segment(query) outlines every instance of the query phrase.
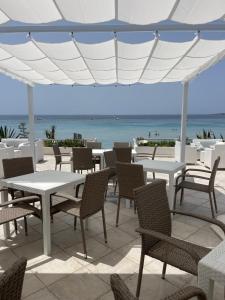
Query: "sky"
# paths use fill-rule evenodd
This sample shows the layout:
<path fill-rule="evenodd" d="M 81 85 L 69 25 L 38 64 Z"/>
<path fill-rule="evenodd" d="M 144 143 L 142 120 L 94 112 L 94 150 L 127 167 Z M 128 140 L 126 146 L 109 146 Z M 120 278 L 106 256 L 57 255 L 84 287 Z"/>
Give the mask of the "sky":
<path fill-rule="evenodd" d="M 35 114 L 106 114 L 114 115 L 119 114 L 179 114 L 181 110 L 182 87 L 182 83 L 163 83 L 151 85 L 118 86 L 96 87 L 86 87 L 56 86 L 58 85 L 44 86 L 38 85 L 34 87 L 34 110 Z M 225 59 L 215 66 L 201 74 L 190 83 L 189 88 L 189 102 L 188 109 L 190 114 L 225 113 Z M 1 92 L 0 101 L 0 114 L 27 114 L 27 91 L 25 85 L 4 75 L 0 75 L 0 88 Z M 119 33 L 118 39 L 124 41 L 133 43 L 153 39 L 153 33 Z M 83 42 L 91 43 L 95 41 L 103 41 L 112 38 L 112 33 L 97 34 L 93 33 L 76 34 L 76 40 Z M 41 41 L 56 42 L 70 40 L 71 37 L 66 33 L 55 34 L 51 33 L 47 34 L 39 34 L 31 35 L 37 40 Z M 160 33 L 160 38 L 164 40 L 175 41 L 186 41 L 194 38 L 194 33 Z M 6 34 L 0 37 L 0 42 L 9 43 L 15 43 L 28 41 L 26 34 Z M 225 39 L 225 33 L 201 33 L 201 38 L 214 39 Z"/>

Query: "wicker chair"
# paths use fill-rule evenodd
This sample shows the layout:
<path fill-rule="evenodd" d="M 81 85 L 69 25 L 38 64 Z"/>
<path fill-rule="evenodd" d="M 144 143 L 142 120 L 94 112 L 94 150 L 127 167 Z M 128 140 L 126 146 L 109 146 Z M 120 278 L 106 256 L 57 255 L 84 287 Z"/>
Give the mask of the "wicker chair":
<path fill-rule="evenodd" d="M 71 159 L 69 160 L 62 160 L 62 156 L 65 156 L 70 157 L 70 155 L 65 153 L 63 154 L 62 154 L 58 145 L 59 144 L 53 144 L 53 151 L 55 159 L 55 170 L 57 170 L 57 166 L 59 165 L 59 169 L 61 170 L 62 165 L 69 164 L 71 165 Z"/>
<path fill-rule="evenodd" d="M 130 291 L 119 275 L 113 273 L 110 277 L 110 281 L 112 290 L 114 295 L 114 299 L 117 300 L 138 300 Z M 171 295 L 163 299 L 166 300 L 186 300 L 191 299 L 196 296 L 198 300 L 207 300 L 205 293 L 199 288 L 191 286 L 189 286 L 179 290 Z"/>
<path fill-rule="evenodd" d="M 119 162 L 130 163 L 132 159 L 132 148 L 128 147 L 124 148 L 115 148 L 113 149 L 115 153 L 116 161 Z"/>
<path fill-rule="evenodd" d="M 83 192 L 81 199 L 68 195 L 61 193 L 57 193 L 57 196 L 61 197 L 68 200 L 62 203 L 57 204 L 51 209 L 58 211 L 62 211 L 71 215 L 74 216 L 74 231 L 76 228 L 76 221 L 79 217 L 81 228 L 82 236 L 85 258 L 87 258 L 87 253 L 85 236 L 84 225 L 84 220 L 89 217 L 101 211 L 102 212 L 102 216 L 104 233 L 105 243 L 107 243 L 107 236 L 106 229 L 104 208 L 105 194 L 107 187 L 108 182 L 109 170 L 105 169 L 98 172 L 91 174 L 87 174 Z"/>
<path fill-rule="evenodd" d="M 118 228 L 119 219 L 119 215 L 121 198 L 125 198 L 134 201 L 134 194 L 133 191 L 136 188 L 145 185 L 143 166 L 141 165 L 125 163 L 117 163 L 116 165 L 116 169 L 118 181 L 119 191 L 117 209 L 116 225 Z M 136 203 L 134 202 L 134 211 L 136 214 Z"/>
<path fill-rule="evenodd" d="M 34 173 L 34 170 L 33 161 L 32 157 L 19 157 L 21 158 L 17 158 L 5 159 L 2 161 L 4 174 L 4 178 L 8 178 L 25 175 L 27 174 Z M 8 191 L 12 198 L 13 199 L 30 196 L 33 196 L 34 194 L 27 192 L 22 191 L 13 189 L 8 189 Z M 40 196 L 37 198 L 35 198 L 29 202 L 34 205 L 36 201 L 37 202 L 40 202 L 40 208 L 41 206 L 41 198 Z M 37 209 L 34 214 L 36 217 L 41 218 L 41 210 Z M 14 223 L 15 229 L 17 233 L 17 224 L 15 219 Z"/>
<path fill-rule="evenodd" d="M 73 172 L 81 172 L 84 170 L 88 171 L 89 170 L 93 171 L 94 167 L 94 163 L 92 159 L 92 149 L 90 148 L 77 147 L 72 149 L 73 153 L 73 157 L 72 162 L 73 160 L 72 166 Z"/>
<path fill-rule="evenodd" d="M 0 204 L 0 208 L 4 208 L 0 210 L 0 225 L 14 221 L 15 231 L 17 235 L 17 223 L 15 222 L 17 219 L 24 218 L 24 223 L 25 233 L 26 237 L 28 233 L 27 226 L 27 222 L 26 217 L 35 213 L 38 213 L 38 209 L 35 207 L 28 204 L 32 201 L 37 201 L 41 199 L 37 196 L 33 195 L 34 196 L 29 196 L 15 199 L 15 200 L 8 201 Z M 0 190 L 1 191 L 3 191 L 3 189 Z"/>
<path fill-rule="evenodd" d="M 216 214 L 218 212 L 217 208 L 217 204 L 216 200 L 214 187 L 215 179 L 218 167 L 220 161 L 220 157 L 219 157 L 215 160 L 214 165 L 212 171 L 199 169 L 195 169 L 191 168 L 187 169 L 179 176 L 176 179 L 174 205 L 174 209 L 176 209 L 176 201 L 177 197 L 176 197 L 179 190 L 181 190 L 180 205 L 183 201 L 184 189 L 189 189 L 194 190 L 200 192 L 208 193 L 209 197 L 210 204 L 212 216 L 213 218 L 215 217 L 213 205 L 213 201 L 214 201 L 215 209 Z M 187 178 L 192 178 L 203 179 L 208 181 L 208 184 L 205 184 L 197 183 L 185 180 Z M 210 176 L 208 177 L 196 175 L 187 174 L 187 172 L 191 172 L 198 172 L 210 174 Z M 180 182 L 178 180 L 182 179 Z"/>
<path fill-rule="evenodd" d="M 0 276 L 0 300 L 19 300 L 21 299 L 23 284 L 26 267 L 27 263 L 27 259 L 23 257 L 21 257 L 8 269 Z"/>
<path fill-rule="evenodd" d="M 177 211 L 170 211 L 167 197 L 166 186 L 166 181 L 162 180 L 156 180 L 149 184 L 134 190 L 134 198 L 136 202 L 140 227 L 136 231 L 141 234 L 142 242 L 142 250 L 141 254 L 139 272 L 136 296 L 139 297 L 144 263 L 145 254 L 149 256 L 164 262 L 162 276 L 163 280 L 165 277 L 167 263 L 193 275 L 197 275 L 197 268 L 199 260 L 209 253 L 210 249 L 185 241 L 171 237 L 171 213 L 175 213 L 195 218 L 217 225 L 225 232 L 225 225 L 220 221 L 206 217 Z"/>
<path fill-rule="evenodd" d="M 112 151 L 105 151 L 104 154 L 104 158 L 106 167 L 109 168 L 110 172 L 109 176 L 109 180 L 111 179 L 113 181 L 114 187 L 114 194 L 116 193 L 117 183 L 116 165 L 116 161 L 115 152 L 111 150 Z"/>
<path fill-rule="evenodd" d="M 130 143 L 128 142 L 114 142 L 113 144 L 113 148 L 129 148 L 130 147 Z"/>
<path fill-rule="evenodd" d="M 86 142 L 86 146 L 87 148 L 96 149 L 100 149 L 102 148 L 102 144 L 101 142 L 88 141 Z M 97 164 L 98 166 L 99 164 L 99 168 L 100 170 L 102 166 L 101 165 L 101 157 L 98 155 L 92 155 L 92 159 L 94 164 L 94 170 Z"/>
<path fill-rule="evenodd" d="M 136 154 L 136 159 L 140 159 L 151 158 L 153 161 L 155 158 L 155 157 L 158 146 L 156 143 L 153 150 L 153 153 L 152 154 L 146 153 L 143 152 L 142 154 L 141 152 Z M 155 178 L 155 172 L 152 172 L 153 178 L 154 180 Z"/>

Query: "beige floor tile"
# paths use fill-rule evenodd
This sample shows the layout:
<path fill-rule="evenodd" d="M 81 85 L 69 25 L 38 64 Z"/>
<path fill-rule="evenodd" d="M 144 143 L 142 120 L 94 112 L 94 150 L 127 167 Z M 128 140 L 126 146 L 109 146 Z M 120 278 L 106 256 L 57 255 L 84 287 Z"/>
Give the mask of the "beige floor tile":
<path fill-rule="evenodd" d="M 23 299 L 26 300 L 41 300 L 39 299 L 48 300 L 57 300 L 57 299 L 50 291 L 45 288 L 43 289 L 42 289 L 35 293 Z"/>
<path fill-rule="evenodd" d="M 129 243 L 136 238 L 123 231 L 118 228 L 113 228 L 107 231 L 108 242 L 108 246 L 113 249 L 116 249 L 121 247 Z M 95 239 L 102 243 L 104 243 L 104 238 L 102 234 L 100 235 L 95 236 Z"/>
<path fill-rule="evenodd" d="M 32 243 L 27 244 L 17 248 L 13 249 L 13 252 L 18 256 L 25 256 L 28 260 L 28 264 L 27 262 L 28 267 L 33 267 L 37 264 L 38 264 L 43 260 L 45 260 L 45 255 L 43 255 L 43 241 L 41 240 L 39 240 Z M 56 246 L 53 243 L 52 246 L 52 255 L 53 255 L 61 251 L 61 249 Z"/>
<path fill-rule="evenodd" d="M 1 250 L 0 253 L 0 273 L 1 273 L 11 266 L 18 258 L 13 252 L 11 249 L 4 249 L 6 250 Z"/>
<path fill-rule="evenodd" d="M 30 273 L 26 273 L 25 275 L 23 287 L 22 296 L 24 298 L 44 288 L 44 285 L 34 274 Z"/>
<path fill-rule="evenodd" d="M 95 275 L 90 273 L 85 269 L 81 269 L 81 271 L 70 275 L 56 282 L 49 287 L 50 291 L 59 299 L 66 300 L 93 300 L 98 298 L 105 293 L 110 290 L 110 287 L 99 278 Z"/>
<path fill-rule="evenodd" d="M 119 225 L 119 229 L 129 234 L 135 238 L 138 238 L 140 236 L 139 233 L 136 232 L 136 230 L 139 226 L 138 218 L 133 218 L 129 221 Z"/>
<path fill-rule="evenodd" d="M 172 223 L 172 235 L 179 238 L 184 239 L 185 239 L 192 234 L 198 230 L 197 226 L 186 224 L 177 220 L 174 220 Z"/>
<path fill-rule="evenodd" d="M 62 221 L 61 220 L 61 219 L 54 218 L 54 222 L 52 223 L 51 224 L 51 233 L 53 234 L 66 229 L 69 229 L 70 227 L 69 225 Z M 33 225 L 34 230 L 35 230 L 41 233 L 42 235 L 42 224 L 38 224 L 34 226 Z"/>
<path fill-rule="evenodd" d="M 114 300 L 115 299 L 112 291 L 109 292 L 100 297 L 98 300 Z"/>
<path fill-rule="evenodd" d="M 77 261 L 77 260 L 63 252 L 58 252 L 58 253 L 50 257 L 45 256 L 41 262 L 36 266 L 32 268 L 32 272 L 34 272 L 39 279 L 47 286 L 60 279 L 74 272 L 80 268 L 83 266 Z"/>
<path fill-rule="evenodd" d="M 63 249 L 73 246 L 73 245 L 81 242 L 82 240 L 82 238 L 80 230 L 78 228 L 75 232 L 71 226 L 71 228 L 64 230 L 52 235 L 52 239 L 55 244 L 59 247 Z"/>
<path fill-rule="evenodd" d="M 93 262 L 97 260 L 106 255 L 112 251 L 112 249 L 108 247 L 108 245 L 104 243 L 104 244 L 99 242 L 92 238 L 88 238 L 87 237 L 86 242 L 88 257 L 86 260 L 84 256 L 83 243 L 74 244 L 73 246 L 65 249 L 65 252 L 69 254 L 68 255 L 72 256 L 78 260 L 80 264 L 85 265 L 86 265 L 91 262 Z"/>
<path fill-rule="evenodd" d="M 143 274 L 141 289 L 140 296 L 139 300 L 144 299 L 142 300 L 149 299 L 161 299 L 171 294 L 177 290 L 177 288 L 171 284 L 166 280 L 162 280 L 159 276 L 148 274 Z M 127 279 L 125 282 L 132 293 L 134 294 L 136 293 L 137 281 L 137 274 L 135 274 Z"/>
<path fill-rule="evenodd" d="M 110 282 L 110 274 L 117 273 L 124 279 L 127 277 L 132 275 L 133 273 L 138 271 L 139 265 L 133 261 L 130 260 L 118 253 L 114 252 L 113 252 L 109 254 L 100 259 L 96 262 L 93 264 L 89 264 L 87 267 L 93 275 L 94 274 L 98 274 L 99 277 L 107 283 L 109 284 Z"/>
<path fill-rule="evenodd" d="M 211 230 L 212 231 L 201 229 L 198 230 L 198 231 L 191 235 L 187 238 L 187 241 L 197 244 L 201 245 L 208 248 L 213 248 L 218 245 L 221 241 L 221 239 Z"/>

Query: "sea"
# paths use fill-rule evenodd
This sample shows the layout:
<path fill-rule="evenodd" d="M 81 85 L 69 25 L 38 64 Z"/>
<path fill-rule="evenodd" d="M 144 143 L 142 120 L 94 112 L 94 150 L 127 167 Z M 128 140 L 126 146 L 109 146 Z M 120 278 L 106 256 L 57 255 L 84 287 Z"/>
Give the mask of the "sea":
<path fill-rule="evenodd" d="M 180 125 L 181 119 L 180 115 L 96 115 L 35 115 L 35 136 L 38 138 L 46 138 L 45 130 L 50 128 L 53 124 L 56 128 L 56 138 L 59 139 L 73 138 L 73 133 L 81 133 L 83 138 L 97 138 L 97 140 L 101 141 L 104 148 L 111 148 L 113 141 L 131 141 L 136 137 L 141 137 L 155 139 L 178 139 L 180 135 Z M 197 133 L 201 133 L 203 129 L 210 130 L 214 132 L 218 139 L 222 134 L 225 139 L 225 114 L 219 114 L 197 115 L 189 115 L 187 121 L 187 137 L 191 138 L 195 138 Z M 0 126 L 6 126 L 19 132 L 18 126 L 22 122 L 26 123 L 27 128 L 28 126 L 28 117 L 25 115 L 0 115 Z"/>

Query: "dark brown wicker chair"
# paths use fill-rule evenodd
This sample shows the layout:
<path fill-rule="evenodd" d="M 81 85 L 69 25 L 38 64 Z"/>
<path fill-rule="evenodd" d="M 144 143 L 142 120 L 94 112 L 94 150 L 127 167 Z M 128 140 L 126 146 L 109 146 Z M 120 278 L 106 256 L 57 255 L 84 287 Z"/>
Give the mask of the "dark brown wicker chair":
<path fill-rule="evenodd" d="M 134 197 L 134 195 L 133 190 L 138 187 L 145 185 L 143 166 L 141 165 L 126 163 L 117 163 L 116 165 L 116 169 L 118 181 L 119 190 L 118 201 L 117 209 L 116 226 L 118 226 L 119 220 L 119 215 L 121 198 L 130 199 L 128 200 L 134 201 Z M 134 212 L 136 212 L 136 206 L 135 201 L 134 203 Z"/>
<path fill-rule="evenodd" d="M 61 193 L 59 193 L 56 195 L 68 200 L 62 203 L 54 205 L 52 210 L 62 211 L 71 215 L 74 216 L 74 229 L 76 229 L 76 221 L 79 217 L 81 228 L 82 236 L 85 258 L 87 258 L 87 253 L 85 236 L 84 225 L 84 220 L 100 211 L 102 212 L 102 216 L 104 233 L 105 243 L 107 243 L 107 237 L 105 219 L 104 208 L 105 194 L 107 187 L 108 182 L 109 170 L 105 169 L 98 172 L 91 174 L 87 174 L 86 179 L 84 186 L 82 197 L 81 199 L 68 195 Z"/>
<path fill-rule="evenodd" d="M 57 170 L 57 166 L 59 165 L 59 169 L 61 170 L 62 165 L 69 164 L 71 165 L 71 159 L 69 160 L 63 160 L 62 157 L 65 156 L 70 158 L 70 154 L 65 153 L 61 153 L 60 149 L 58 145 L 59 144 L 53 144 L 53 151 L 55 159 L 55 170 Z"/>
<path fill-rule="evenodd" d="M 114 295 L 114 299 L 117 300 L 138 300 L 130 291 L 119 275 L 113 273 L 110 277 L 110 281 L 112 290 Z M 179 290 L 171 295 L 163 299 L 166 300 L 186 300 L 191 299 L 196 296 L 198 300 L 207 300 L 205 293 L 199 288 L 197 287 L 192 286 L 188 286 Z"/>
<path fill-rule="evenodd" d="M 136 202 L 140 227 L 136 231 L 141 234 L 142 242 L 142 250 L 141 254 L 139 272 L 136 296 L 139 297 L 144 263 L 145 254 L 149 256 L 164 262 L 162 276 L 163 280 L 165 277 L 167 263 L 193 275 L 197 275 L 197 270 L 198 262 L 211 250 L 206 248 L 186 241 L 180 240 L 171 236 L 171 213 L 175 213 L 195 218 L 217 225 L 225 232 L 225 225 L 220 221 L 206 217 L 177 211 L 170 211 L 169 206 L 166 189 L 166 181 L 162 180 L 156 180 L 149 184 L 134 190 L 134 198 Z"/>
<path fill-rule="evenodd" d="M 73 160 L 72 158 L 73 163 L 72 164 L 73 172 L 81 172 L 84 170 L 88 171 L 89 170 L 93 171 L 94 167 L 94 163 L 92 157 L 92 149 L 90 148 L 77 147 L 72 149 L 73 153 Z"/>
<path fill-rule="evenodd" d="M 87 148 L 96 149 L 100 149 L 102 148 L 102 144 L 101 142 L 88 141 L 86 142 L 86 146 Z M 92 158 L 94 165 L 94 169 L 96 169 L 96 165 L 99 165 L 99 169 L 101 169 L 102 168 L 101 163 L 101 157 L 98 155 L 93 155 L 92 153 Z"/>
<path fill-rule="evenodd" d="M 132 157 L 132 148 L 128 147 L 126 148 L 115 148 L 113 149 L 115 152 L 116 161 L 119 162 L 131 163 Z"/>
<path fill-rule="evenodd" d="M 0 300 L 19 300 L 21 299 L 23 284 L 26 267 L 27 263 L 27 259 L 23 257 L 21 257 L 8 269 L 0 276 Z"/>
<path fill-rule="evenodd" d="M 26 236 L 28 232 L 27 229 L 27 222 L 26 217 L 29 215 L 36 213 L 38 214 L 38 209 L 34 206 L 28 204 L 32 201 L 37 201 L 41 199 L 37 196 L 33 195 L 34 196 L 30 196 L 19 198 L 6 202 L 0 204 L 0 208 L 4 208 L 0 210 L 0 225 L 14 221 L 15 231 L 17 235 L 17 223 L 15 222 L 17 219 L 24 218 L 24 222 L 25 234 Z"/>
<path fill-rule="evenodd" d="M 104 154 L 104 158 L 106 167 L 109 168 L 110 171 L 109 176 L 109 180 L 112 180 L 114 185 L 114 194 L 116 193 L 117 183 L 116 165 L 116 161 L 115 152 L 111 150 L 112 151 L 105 151 Z"/>
<path fill-rule="evenodd" d="M 29 174 L 34 172 L 33 160 L 32 157 L 20 157 L 22 158 L 18 158 L 4 159 L 2 160 L 4 176 L 4 178 L 9 178 Z M 35 195 L 31 193 L 13 189 L 8 189 L 8 191 L 12 198 L 13 199 L 30 196 L 31 196 Z M 40 202 L 40 208 L 41 206 L 41 198 L 40 195 L 37 199 L 37 197 L 30 201 L 30 203 L 34 205 L 35 202 Z M 36 210 L 34 214 L 36 217 L 41 218 L 41 210 L 37 209 Z M 14 224 L 16 233 L 17 231 L 17 223 L 15 219 Z"/>
<path fill-rule="evenodd" d="M 156 143 L 153 150 L 153 153 L 152 154 L 146 153 L 142 152 L 144 153 L 139 153 L 136 155 L 136 159 L 144 159 L 149 158 L 147 159 L 151 158 L 153 160 L 155 159 L 156 153 L 158 146 Z M 152 172 L 153 178 L 154 180 L 155 178 L 155 172 Z"/>
<path fill-rule="evenodd" d="M 129 148 L 130 147 L 130 143 L 128 142 L 114 142 L 113 144 L 113 148 Z"/>
<path fill-rule="evenodd" d="M 177 193 L 181 190 L 180 204 L 182 204 L 183 200 L 184 193 L 184 189 L 189 189 L 194 190 L 200 192 L 208 193 L 209 197 L 210 204 L 212 216 L 213 218 L 215 217 L 213 205 L 213 201 L 214 201 L 215 209 L 216 214 L 218 212 L 216 199 L 214 187 L 215 179 L 218 167 L 220 161 L 220 157 L 219 157 L 215 160 L 214 165 L 212 171 L 199 169 L 190 168 L 185 170 L 181 175 L 176 178 L 174 205 L 174 209 L 176 209 L 176 205 Z M 192 182 L 193 181 L 184 180 L 187 178 L 192 178 L 203 179 L 208 181 L 208 184 L 204 184 Z M 206 173 L 210 175 L 207 177 L 204 176 L 187 174 L 189 172 L 197 172 Z M 179 182 L 180 178 L 182 180 Z"/>

